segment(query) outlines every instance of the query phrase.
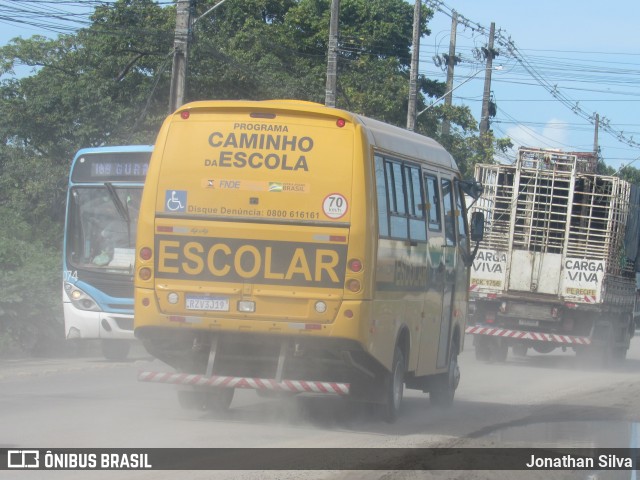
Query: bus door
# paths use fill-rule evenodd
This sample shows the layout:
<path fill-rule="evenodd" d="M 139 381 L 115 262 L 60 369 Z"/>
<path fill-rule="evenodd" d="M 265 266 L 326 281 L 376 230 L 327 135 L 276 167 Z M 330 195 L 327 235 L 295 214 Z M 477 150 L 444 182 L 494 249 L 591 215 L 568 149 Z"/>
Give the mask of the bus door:
<path fill-rule="evenodd" d="M 424 171 L 423 176 L 425 199 L 424 210 L 426 215 L 427 227 L 427 252 L 428 274 L 427 289 L 425 297 L 423 329 L 421 329 L 420 342 L 419 364 L 416 372 L 418 376 L 434 373 L 439 348 L 440 334 L 443 317 L 443 312 L 445 288 L 445 243 L 444 226 L 442 210 L 442 197 L 440 189 L 440 181 L 438 175 L 435 171 Z"/>
<path fill-rule="evenodd" d="M 458 252 L 456 238 L 456 212 L 452 177 L 443 174 L 440 179 L 441 184 L 444 236 L 442 245 L 444 273 L 442 281 L 442 321 L 439 336 L 437 362 L 437 368 L 446 367 L 449 356 L 449 343 L 453 313 L 453 306 L 456 283 L 456 276 L 457 256 Z"/>

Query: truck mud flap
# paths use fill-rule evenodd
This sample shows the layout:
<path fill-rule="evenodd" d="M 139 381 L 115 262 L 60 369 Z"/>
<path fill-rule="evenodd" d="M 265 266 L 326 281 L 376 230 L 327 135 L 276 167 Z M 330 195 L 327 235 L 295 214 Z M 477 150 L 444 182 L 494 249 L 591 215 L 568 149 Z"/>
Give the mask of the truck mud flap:
<path fill-rule="evenodd" d="M 303 393 L 342 395 L 348 395 L 350 390 L 350 384 L 344 383 L 317 381 L 285 380 L 277 381 L 273 379 L 223 376 L 210 376 L 194 374 L 163 372 L 153 372 L 145 371 L 138 374 L 138 380 L 142 382 L 171 384 L 215 388 L 236 388 L 262 390 L 278 392 Z"/>
<path fill-rule="evenodd" d="M 551 342 L 564 345 L 591 345 L 592 341 L 590 337 L 583 337 L 535 332 L 514 330 L 491 327 L 475 326 L 468 326 L 465 330 L 465 334 L 484 335 L 505 338 L 520 340 Z"/>

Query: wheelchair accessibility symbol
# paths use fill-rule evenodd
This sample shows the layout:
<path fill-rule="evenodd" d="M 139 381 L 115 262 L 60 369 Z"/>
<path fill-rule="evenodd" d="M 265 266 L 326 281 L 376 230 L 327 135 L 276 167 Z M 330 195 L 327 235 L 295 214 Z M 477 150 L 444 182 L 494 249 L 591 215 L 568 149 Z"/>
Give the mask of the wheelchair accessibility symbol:
<path fill-rule="evenodd" d="M 186 208 L 187 202 L 187 191 L 177 190 L 167 190 L 165 194 L 165 211 L 176 212 L 184 212 Z"/>

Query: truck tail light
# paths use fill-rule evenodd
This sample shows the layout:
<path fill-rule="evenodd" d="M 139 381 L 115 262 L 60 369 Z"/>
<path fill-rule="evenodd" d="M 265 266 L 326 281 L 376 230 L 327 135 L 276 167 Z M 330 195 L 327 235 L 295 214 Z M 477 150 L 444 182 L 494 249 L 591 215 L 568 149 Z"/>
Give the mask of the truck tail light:
<path fill-rule="evenodd" d="M 485 322 L 489 324 L 491 324 L 495 323 L 495 320 L 496 318 L 494 313 L 486 313 L 485 316 Z"/>

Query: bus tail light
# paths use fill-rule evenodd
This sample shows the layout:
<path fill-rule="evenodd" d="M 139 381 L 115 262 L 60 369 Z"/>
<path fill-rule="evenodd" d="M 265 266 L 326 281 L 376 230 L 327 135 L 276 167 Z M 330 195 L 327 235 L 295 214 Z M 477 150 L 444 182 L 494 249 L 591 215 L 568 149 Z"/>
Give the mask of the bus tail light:
<path fill-rule="evenodd" d="M 146 281 L 150 279 L 151 277 L 151 269 L 146 267 L 142 268 L 141 268 L 139 272 L 139 278 L 144 281 Z"/>
<path fill-rule="evenodd" d="M 360 291 L 361 287 L 360 281 L 359 281 L 355 279 L 349 279 L 347 283 L 347 289 L 352 292 L 356 292 Z"/>
<path fill-rule="evenodd" d="M 141 259 L 146 261 L 151 259 L 153 254 L 151 248 L 147 247 L 144 247 L 140 249 L 140 255 Z"/>
<path fill-rule="evenodd" d="M 363 270 L 363 266 L 362 262 L 358 259 L 350 259 L 348 263 L 348 268 L 353 272 L 357 273 Z"/>

